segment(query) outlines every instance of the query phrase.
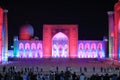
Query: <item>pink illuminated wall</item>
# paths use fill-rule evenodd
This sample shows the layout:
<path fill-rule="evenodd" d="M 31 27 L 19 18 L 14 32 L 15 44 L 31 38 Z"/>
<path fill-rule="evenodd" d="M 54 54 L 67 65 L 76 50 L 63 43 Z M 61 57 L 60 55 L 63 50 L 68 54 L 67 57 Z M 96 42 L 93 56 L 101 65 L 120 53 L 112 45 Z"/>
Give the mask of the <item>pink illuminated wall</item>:
<path fill-rule="evenodd" d="M 113 57 L 114 59 L 118 59 L 118 54 L 120 54 L 119 51 L 118 47 L 119 48 L 120 47 L 119 43 L 120 39 L 119 41 L 119 34 L 120 36 L 119 32 L 120 33 L 119 29 L 119 25 L 120 15 L 120 1 L 119 1 L 115 4 L 114 9 L 114 18 L 115 22 L 114 27 L 114 50 Z"/>
<path fill-rule="evenodd" d="M 3 19 L 3 10 L 0 6 L 0 62 L 2 62 L 2 31 Z"/>
<path fill-rule="evenodd" d="M 69 43 L 68 41 L 69 44 L 65 46 L 68 48 L 65 50 L 69 50 L 66 52 L 68 52 L 68 56 L 71 58 L 73 58 L 77 57 L 77 53 L 78 39 L 78 25 L 73 25 L 69 24 L 71 25 L 65 24 L 52 25 L 50 24 L 44 24 L 43 27 L 43 44 L 44 50 L 43 48 L 44 53 L 44 57 L 47 58 L 51 58 L 52 54 L 52 49 L 53 51 L 52 46 L 57 47 L 59 46 L 55 45 L 52 45 L 52 39 L 54 36 L 56 34 L 60 32 L 61 32 L 67 36 L 68 38 Z M 62 47 L 64 46 L 62 45 L 61 44 L 62 48 L 64 48 L 66 47 Z"/>
<path fill-rule="evenodd" d="M 106 54 L 105 46 L 106 48 L 105 44 L 105 41 L 95 41 L 94 40 L 92 41 L 87 40 L 89 41 L 86 40 L 82 40 L 80 41 L 79 39 L 78 46 L 78 56 L 77 54 L 78 58 L 105 58 Z"/>
<path fill-rule="evenodd" d="M 71 25 L 69 36 L 70 46 L 70 58 L 76 58 L 77 57 L 78 45 L 78 26 L 76 25 Z"/>
<path fill-rule="evenodd" d="M 44 25 L 43 28 L 43 45 L 44 49 L 43 47 L 44 54 L 44 58 L 50 58 L 51 56 L 51 52 L 52 52 L 51 48 L 51 44 L 52 40 L 50 39 L 52 39 L 51 32 L 51 27 L 50 29 L 49 25 Z"/>

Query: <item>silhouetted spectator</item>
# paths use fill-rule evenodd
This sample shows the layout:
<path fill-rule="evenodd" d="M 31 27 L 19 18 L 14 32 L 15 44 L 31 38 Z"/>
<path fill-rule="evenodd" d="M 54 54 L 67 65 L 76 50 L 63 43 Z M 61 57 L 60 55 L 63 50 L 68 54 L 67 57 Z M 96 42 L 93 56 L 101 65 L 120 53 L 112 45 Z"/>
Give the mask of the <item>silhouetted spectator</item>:
<path fill-rule="evenodd" d="M 101 72 L 103 72 L 103 67 L 101 67 Z"/>
<path fill-rule="evenodd" d="M 84 73 L 81 73 L 80 78 L 79 76 L 79 80 L 85 80 L 85 76 Z"/>
<path fill-rule="evenodd" d="M 110 78 L 107 72 L 104 77 L 104 80 L 110 80 Z"/>
<path fill-rule="evenodd" d="M 6 66 L 3 66 L 3 72 L 7 71 L 6 70 Z"/>
<path fill-rule="evenodd" d="M 2 80 L 3 77 L 1 73 L 0 74 L 0 80 Z"/>
<path fill-rule="evenodd" d="M 80 67 L 80 74 L 82 71 L 82 67 Z"/>
<path fill-rule="evenodd" d="M 72 80 L 77 80 L 77 76 L 75 71 L 72 75 Z"/>
<path fill-rule="evenodd" d="M 87 72 L 87 68 L 85 67 L 84 66 L 84 71 Z"/>
<path fill-rule="evenodd" d="M 95 72 L 95 67 L 93 67 L 93 72 Z"/>

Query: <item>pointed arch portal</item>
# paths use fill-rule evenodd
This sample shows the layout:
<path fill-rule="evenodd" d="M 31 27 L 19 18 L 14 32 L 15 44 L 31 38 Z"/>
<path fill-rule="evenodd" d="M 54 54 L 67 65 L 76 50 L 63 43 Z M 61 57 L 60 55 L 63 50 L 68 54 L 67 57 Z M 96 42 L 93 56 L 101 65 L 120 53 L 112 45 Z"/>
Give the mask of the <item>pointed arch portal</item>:
<path fill-rule="evenodd" d="M 69 57 L 69 40 L 67 36 L 63 33 L 61 32 L 59 32 L 53 36 L 52 41 L 52 57 L 55 58 L 64 58 Z"/>

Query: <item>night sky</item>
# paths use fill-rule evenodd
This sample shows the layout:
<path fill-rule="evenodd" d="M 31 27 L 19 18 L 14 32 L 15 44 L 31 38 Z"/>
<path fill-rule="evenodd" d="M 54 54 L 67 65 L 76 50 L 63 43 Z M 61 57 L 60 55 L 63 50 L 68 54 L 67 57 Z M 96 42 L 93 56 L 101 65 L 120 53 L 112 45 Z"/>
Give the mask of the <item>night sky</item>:
<path fill-rule="evenodd" d="M 41 0 L 19 0 L 0 0 L 0 4 L 2 8 L 7 9 L 8 9 L 8 31 L 9 45 L 12 45 L 13 43 L 13 38 L 14 36 L 18 36 L 21 25 L 26 24 L 26 23 L 31 24 L 34 28 L 34 36 L 38 36 L 42 41 L 42 34 L 43 24 L 78 24 L 79 26 L 79 40 L 102 40 L 103 38 L 103 36 L 107 36 L 108 34 L 108 18 L 107 11 L 113 11 L 114 9 L 114 4 L 119 0 L 78 0 L 75 2 L 69 1 L 69 0 L 65 2 L 58 1 L 54 2 L 50 0 L 49 2 L 45 1 L 44 2 L 40 2 Z"/>

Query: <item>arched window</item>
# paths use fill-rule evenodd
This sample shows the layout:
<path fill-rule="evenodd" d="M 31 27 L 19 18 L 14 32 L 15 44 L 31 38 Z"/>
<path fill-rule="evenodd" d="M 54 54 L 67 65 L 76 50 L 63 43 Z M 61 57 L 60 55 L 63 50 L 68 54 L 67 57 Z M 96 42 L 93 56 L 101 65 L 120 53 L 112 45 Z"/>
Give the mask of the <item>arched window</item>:
<path fill-rule="evenodd" d="M 21 43 L 19 45 L 19 50 L 20 50 L 24 49 L 24 45 L 25 44 Z"/>
<path fill-rule="evenodd" d="M 90 47 L 89 43 L 86 43 L 85 46 L 85 50 L 89 50 Z"/>
<path fill-rule="evenodd" d="M 27 43 L 26 42 L 25 47 L 26 50 L 30 49 L 30 45 L 31 44 Z"/>
<path fill-rule="evenodd" d="M 96 44 L 94 43 L 91 44 L 91 49 L 94 50 L 96 50 Z"/>
<path fill-rule="evenodd" d="M 102 50 L 102 43 L 98 43 L 98 50 Z"/>
<path fill-rule="evenodd" d="M 36 49 L 36 44 L 34 43 L 31 44 L 31 49 L 34 50 Z"/>
<path fill-rule="evenodd" d="M 83 43 L 80 43 L 79 45 L 79 49 L 82 50 L 83 50 Z"/>
<path fill-rule="evenodd" d="M 40 43 L 37 44 L 37 49 L 42 50 L 42 44 Z"/>

